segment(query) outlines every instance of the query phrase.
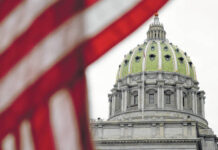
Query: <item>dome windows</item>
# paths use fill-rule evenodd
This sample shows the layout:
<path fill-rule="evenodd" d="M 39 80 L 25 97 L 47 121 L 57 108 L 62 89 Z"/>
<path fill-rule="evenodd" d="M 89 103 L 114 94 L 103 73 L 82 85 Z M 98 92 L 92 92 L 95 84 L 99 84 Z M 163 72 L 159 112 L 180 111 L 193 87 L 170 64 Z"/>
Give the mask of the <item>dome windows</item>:
<path fill-rule="evenodd" d="M 142 48 L 141 47 L 137 50 L 142 51 Z"/>
<path fill-rule="evenodd" d="M 177 54 L 179 51 L 179 49 L 177 47 L 176 50 Z"/>
<path fill-rule="evenodd" d="M 129 61 L 129 60 L 124 60 L 125 67 L 128 63 Z"/>
<path fill-rule="evenodd" d="M 140 56 L 136 56 L 135 59 L 136 62 L 139 62 L 141 58 Z"/>
<path fill-rule="evenodd" d="M 154 54 L 150 54 L 149 57 L 152 62 L 154 60 L 156 56 Z"/>
<path fill-rule="evenodd" d="M 184 58 L 182 57 L 177 58 L 179 59 L 180 63 L 183 63 L 184 62 Z"/>
<path fill-rule="evenodd" d="M 164 56 L 166 61 L 169 61 L 171 57 L 170 55 L 166 55 Z"/>
<path fill-rule="evenodd" d="M 134 51 L 130 51 L 129 54 L 131 55 L 133 52 Z"/>
<path fill-rule="evenodd" d="M 153 46 L 151 46 L 151 50 L 155 50 L 155 47 Z"/>
<path fill-rule="evenodd" d="M 192 67 L 192 62 L 189 62 L 190 67 Z"/>
<path fill-rule="evenodd" d="M 165 45 L 164 50 L 167 51 L 168 49 L 167 45 L 166 47 Z"/>

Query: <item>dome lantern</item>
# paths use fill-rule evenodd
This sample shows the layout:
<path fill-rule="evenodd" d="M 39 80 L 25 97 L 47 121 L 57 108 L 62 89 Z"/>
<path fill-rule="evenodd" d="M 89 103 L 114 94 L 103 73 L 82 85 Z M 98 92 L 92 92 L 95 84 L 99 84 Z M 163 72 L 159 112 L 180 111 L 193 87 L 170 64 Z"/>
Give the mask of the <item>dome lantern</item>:
<path fill-rule="evenodd" d="M 154 17 L 154 21 L 149 27 L 149 29 L 147 33 L 147 38 L 148 42 L 150 40 L 160 40 L 165 41 L 166 37 L 165 38 L 166 34 L 166 33 L 163 26 L 159 21 L 159 18 L 157 12 Z"/>

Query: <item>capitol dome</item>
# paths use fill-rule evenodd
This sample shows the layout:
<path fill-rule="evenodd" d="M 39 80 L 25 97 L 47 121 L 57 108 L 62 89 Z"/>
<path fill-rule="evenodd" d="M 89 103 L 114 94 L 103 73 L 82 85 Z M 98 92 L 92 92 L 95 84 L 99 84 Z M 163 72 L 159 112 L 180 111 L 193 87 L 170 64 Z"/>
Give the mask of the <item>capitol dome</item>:
<path fill-rule="evenodd" d="M 147 33 L 147 39 L 144 43 L 139 45 L 133 49 L 127 54 L 125 55 L 124 59 L 120 65 L 119 64 L 119 69 L 117 75 L 117 80 L 127 77 L 129 75 L 131 75 L 143 72 L 151 72 L 158 71 L 169 72 L 173 72 L 189 77 L 194 80 L 196 81 L 196 75 L 195 68 L 192 62 L 186 52 L 182 51 L 180 48 L 166 40 L 166 33 L 164 29 L 162 24 L 160 24 L 159 19 L 157 14 L 156 13 L 154 20 L 155 21 L 151 24 Z"/>
<path fill-rule="evenodd" d="M 124 58 L 119 67 L 117 75 L 117 79 L 111 91 L 108 95 L 109 107 L 109 117 L 107 121 L 99 119 L 91 124 L 95 142 L 98 150 L 125 150 L 129 149 L 158 150 L 167 150 L 171 149 L 180 150 L 218 150 L 217 145 L 218 138 L 209 127 L 205 115 L 205 92 L 200 89 L 196 78 L 195 67 L 187 54 L 166 39 L 166 33 L 163 26 L 159 21 L 158 15 L 155 14 L 153 23 L 149 27 L 147 34 L 147 38 L 144 43 L 131 50 Z"/>

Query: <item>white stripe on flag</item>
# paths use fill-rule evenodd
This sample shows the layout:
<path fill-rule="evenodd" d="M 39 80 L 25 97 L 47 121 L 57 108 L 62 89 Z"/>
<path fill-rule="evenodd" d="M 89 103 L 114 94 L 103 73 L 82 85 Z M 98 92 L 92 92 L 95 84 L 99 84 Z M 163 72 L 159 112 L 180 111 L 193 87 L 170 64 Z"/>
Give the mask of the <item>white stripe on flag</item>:
<path fill-rule="evenodd" d="M 3 139 L 2 144 L 2 150 L 16 150 L 15 141 L 15 137 L 11 134 L 9 134 Z"/>
<path fill-rule="evenodd" d="M 36 80 L 45 72 L 62 58 L 68 54 L 70 50 L 74 48 L 83 41 L 84 41 L 88 38 L 100 33 L 103 29 L 107 27 L 109 23 L 111 23 L 120 16 L 122 15 L 137 4 L 136 1 L 117 0 L 112 2 L 116 3 L 109 9 L 105 9 L 105 5 L 109 3 L 109 0 L 100 1 L 98 2 L 102 4 L 96 4 L 72 18 L 67 22 L 61 26 L 55 31 L 48 36 L 34 48 L 30 54 L 28 55 L 11 70 L 2 80 L 0 84 L 0 95 L 1 99 L 0 104 L 0 113 L 6 109 L 15 99 L 15 98 L 32 83 Z M 83 34 L 81 31 L 84 24 L 83 19 L 88 17 L 85 16 L 87 15 L 94 18 L 93 19 L 89 18 L 86 24 L 90 25 L 89 30 Z M 106 16 L 100 16 L 99 20 L 94 19 L 95 15 L 103 14 L 104 11 Z M 129 5 L 121 5 L 121 1 L 123 3 L 129 3 Z M 108 13 L 115 11 L 119 13 Z M 117 11 L 118 8 L 123 11 Z M 107 19 L 100 20 L 103 18 L 109 18 Z M 115 7 L 117 3 L 119 6 Z M 106 21 L 103 23 L 101 22 Z"/>
<path fill-rule="evenodd" d="M 74 110 L 71 97 L 68 92 L 67 90 L 60 90 L 52 96 L 49 105 L 50 116 L 52 129 L 57 150 L 80 150 L 79 136 L 77 124 L 77 120 L 74 114 Z"/>
<path fill-rule="evenodd" d="M 47 8 L 57 1 L 58 0 L 26 0 L 20 4 L 4 21 L 0 24 L 0 53 L 4 52 L 9 45 L 28 28 L 36 17 L 40 14 Z"/>
<path fill-rule="evenodd" d="M 30 125 L 29 121 L 26 120 L 22 122 L 20 129 L 20 141 L 21 139 L 20 148 L 22 150 L 34 150 L 33 139 L 32 134 L 30 133 L 32 133 L 31 129 L 31 125 Z"/>

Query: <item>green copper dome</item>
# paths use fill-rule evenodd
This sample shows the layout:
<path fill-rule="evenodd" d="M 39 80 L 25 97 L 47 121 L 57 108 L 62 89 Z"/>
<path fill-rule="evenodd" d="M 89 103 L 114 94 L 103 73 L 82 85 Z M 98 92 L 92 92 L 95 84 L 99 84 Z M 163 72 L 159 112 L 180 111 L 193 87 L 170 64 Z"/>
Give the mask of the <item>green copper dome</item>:
<path fill-rule="evenodd" d="M 192 62 L 185 52 L 184 52 L 176 46 L 171 43 L 168 42 L 165 37 L 166 33 L 164 30 L 163 25 L 159 23 L 158 15 L 156 15 L 154 19 L 154 22 L 150 25 L 149 30 L 147 33 L 147 40 L 143 44 L 139 45 L 128 53 L 129 54 L 125 55 L 124 59 L 119 68 L 117 75 L 117 80 L 121 79 L 129 75 L 144 72 L 160 71 L 167 72 L 173 72 L 178 73 L 182 75 L 190 77 L 194 80 L 197 80 L 196 75 L 195 68 Z"/>

